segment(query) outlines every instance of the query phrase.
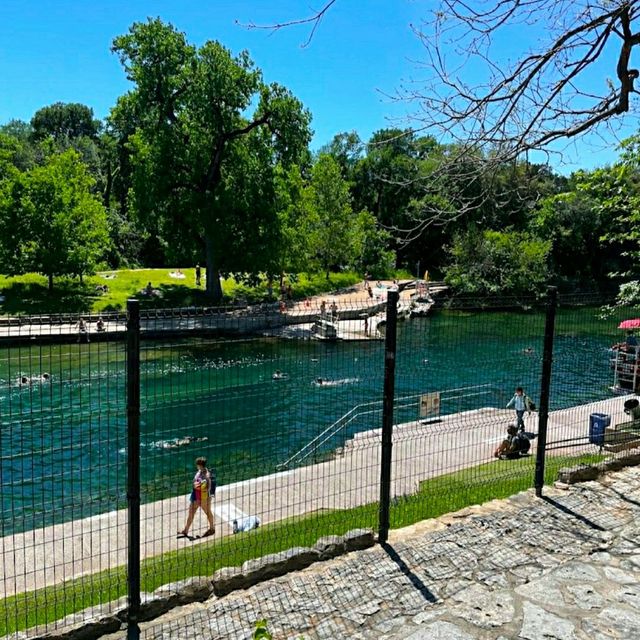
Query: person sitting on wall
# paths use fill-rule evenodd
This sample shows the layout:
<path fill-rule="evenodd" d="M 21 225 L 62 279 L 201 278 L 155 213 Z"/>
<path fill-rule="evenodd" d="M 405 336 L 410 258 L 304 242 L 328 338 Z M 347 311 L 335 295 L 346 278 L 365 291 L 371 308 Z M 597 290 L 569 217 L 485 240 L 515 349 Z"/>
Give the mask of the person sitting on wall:
<path fill-rule="evenodd" d="M 78 328 L 78 335 L 77 342 L 80 342 L 82 339 L 87 342 L 90 342 L 89 333 L 89 327 L 87 322 L 82 318 L 80 318 L 77 324 Z"/>
<path fill-rule="evenodd" d="M 496 449 L 493 456 L 500 459 L 513 459 L 526 455 L 529 451 L 531 444 L 528 436 L 524 432 L 519 432 L 515 424 L 509 424 L 507 428 L 507 437 Z"/>

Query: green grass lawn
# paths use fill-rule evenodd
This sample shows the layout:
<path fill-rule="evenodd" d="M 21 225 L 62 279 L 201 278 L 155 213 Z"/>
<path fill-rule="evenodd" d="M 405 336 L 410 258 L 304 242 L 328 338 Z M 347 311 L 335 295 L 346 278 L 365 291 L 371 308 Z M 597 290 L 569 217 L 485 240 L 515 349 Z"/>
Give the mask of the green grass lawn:
<path fill-rule="evenodd" d="M 86 277 L 82 283 L 77 279 L 59 277 L 54 280 L 54 290 L 49 292 L 46 278 L 38 274 L 29 274 L 14 277 L 0 276 L 0 289 L 6 300 L 0 306 L 0 313 L 8 314 L 83 313 L 123 310 L 129 297 L 138 296 L 143 307 L 170 307 L 201 306 L 210 304 L 202 287 L 195 287 L 195 268 L 183 268 L 184 279 L 172 278 L 169 274 L 179 268 L 143 269 L 102 272 L 90 277 Z M 350 286 L 362 279 L 358 274 L 347 272 L 332 275 L 328 281 L 324 274 L 298 274 L 292 277 L 294 281 L 292 287 L 294 298 L 302 298 L 324 292 Z M 225 301 L 244 300 L 251 302 L 267 299 L 267 284 L 264 280 L 257 286 L 251 287 L 230 278 L 222 281 Z M 139 292 L 149 283 L 162 295 L 153 297 L 139 296 Z M 97 285 L 108 285 L 108 292 L 103 293 L 96 290 Z"/>
<path fill-rule="evenodd" d="M 323 512 L 264 526 L 249 533 L 191 546 L 185 540 L 185 548 L 148 559 L 142 563 L 141 582 L 143 591 L 151 591 L 162 585 L 191 576 L 211 576 L 218 569 L 225 566 L 238 566 L 246 560 L 298 546 L 312 546 L 320 536 L 333 534 L 340 535 L 353 528 L 366 527 L 377 529 L 378 503 L 373 503 L 355 509 Z M 422 482 L 416 494 L 394 498 L 391 512 L 391 527 L 397 528 L 497 498 L 504 498 L 531 487 L 535 465 L 534 457 L 524 459 L 497 461 L 457 471 Z M 36 625 L 56 620 L 90 606 L 111 601 L 127 593 L 126 572 L 123 566 L 48 587 L 0 600 L 0 636 Z M 568 465 L 597 463 L 605 458 L 601 455 L 587 455 L 578 457 L 548 457 L 545 472 L 545 483 L 553 483 L 560 468 Z"/>

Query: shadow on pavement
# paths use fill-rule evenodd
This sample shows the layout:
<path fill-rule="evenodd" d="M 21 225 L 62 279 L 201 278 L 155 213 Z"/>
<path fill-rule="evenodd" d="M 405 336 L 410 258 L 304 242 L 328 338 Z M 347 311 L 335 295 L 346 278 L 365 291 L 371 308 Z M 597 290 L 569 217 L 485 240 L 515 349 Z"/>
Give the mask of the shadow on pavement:
<path fill-rule="evenodd" d="M 425 600 L 431 603 L 439 602 L 437 598 L 422 581 L 419 577 L 415 575 L 400 556 L 390 544 L 381 544 L 382 548 L 392 561 L 397 565 L 400 570 L 411 582 L 416 589 L 421 593 Z"/>
<path fill-rule="evenodd" d="M 555 500 L 547 496 L 542 496 L 542 500 L 563 512 L 573 517 L 582 522 L 591 528 L 600 531 L 606 531 L 606 529 L 586 517 Z"/>

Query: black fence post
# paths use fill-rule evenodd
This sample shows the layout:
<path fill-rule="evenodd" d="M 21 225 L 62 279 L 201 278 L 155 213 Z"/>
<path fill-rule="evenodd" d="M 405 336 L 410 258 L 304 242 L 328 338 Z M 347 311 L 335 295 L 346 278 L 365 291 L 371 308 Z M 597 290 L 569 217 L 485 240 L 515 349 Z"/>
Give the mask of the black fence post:
<path fill-rule="evenodd" d="M 139 301 L 135 299 L 128 299 L 127 305 L 127 470 L 128 534 L 128 625 L 131 632 L 136 629 L 141 604 L 140 587 L 140 423 L 140 314 Z"/>
<path fill-rule="evenodd" d="M 386 317 L 384 387 L 382 426 L 381 451 L 380 496 L 378 540 L 380 544 L 385 544 L 388 538 L 390 523 L 390 497 L 392 450 L 393 420 L 394 408 L 395 380 L 396 340 L 398 291 L 389 291 L 387 298 Z"/>
<path fill-rule="evenodd" d="M 546 314 L 542 364 L 539 418 L 535 472 L 535 492 L 537 497 L 541 497 L 544 483 L 548 417 L 551 380 L 551 371 L 553 356 L 554 331 L 557 302 L 557 287 L 549 287 Z"/>

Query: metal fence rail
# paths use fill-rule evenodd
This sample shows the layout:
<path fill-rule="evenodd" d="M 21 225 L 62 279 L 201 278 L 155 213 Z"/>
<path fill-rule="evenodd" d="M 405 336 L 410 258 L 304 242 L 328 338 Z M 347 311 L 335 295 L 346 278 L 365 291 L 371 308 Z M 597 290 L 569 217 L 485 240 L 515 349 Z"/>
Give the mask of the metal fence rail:
<path fill-rule="evenodd" d="M 426 317 L 413 317 L 410 292 L 376 291 L 355 301 L 327 295 L 324 300 L 213 309 L 147 309 L 132 302 L 127 313 L 13 319 L 0 323 L 0 492 L 2 501 L 0 635 L 39 624 L 43 631 L 66 626 L 72 613 L 128 595 L 130 623 L 135 624 L 142 593 L 195 576 L 211 576 L 216 569 L 360 527 L 374 528 L 384 543 L 388 529 L 530 487 L 551 481 L 561 465 L 623 454 L 637 444 L 635 418 L 623 409 L 636 389 L 610 389 L 622 380 L 611 361 L 633 362 L 618 323 L 636 315 L 630 308 L 602 314 L 602 300 L 591 296 L 554 299 L 448 300 Z M 499 461 L 493 455 L 517 417 L 513 406 L 506 408 L 518 386 L 539 406 L 523 420 L 532 445 L 527 456 Z M 210 521 L 206 502 L 190 501 L 197 459 L 203 457 L 213 482 Z M 187 534 L 182 536 L 191 507 L 196 512 Z"/>

